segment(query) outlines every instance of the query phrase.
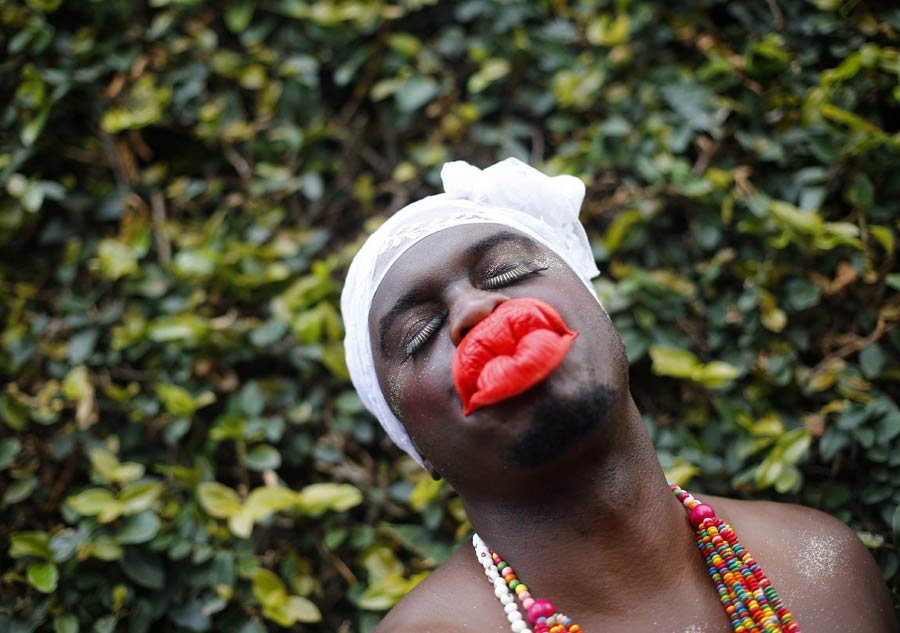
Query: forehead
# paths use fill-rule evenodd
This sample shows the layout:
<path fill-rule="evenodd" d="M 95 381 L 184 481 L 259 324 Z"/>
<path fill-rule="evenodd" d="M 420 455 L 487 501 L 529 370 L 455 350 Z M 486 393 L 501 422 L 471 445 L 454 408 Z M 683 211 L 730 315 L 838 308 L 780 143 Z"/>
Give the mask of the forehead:
<path fill-rule="evenodd" d="M 451 268 L 474 258 L 479 254 L 496 249 L 527 250 L 534 252 L 550 252 L 547 248 L 518 230 L 501 224 L 476 223 L 456 226 L 439 231 L 419 241 L 404 252 L 390 268 L 376 290 L 370 309 L 370 319 L 380 311 L 379 307 L 407 293 L 416 286 L 426 284 Z"/>

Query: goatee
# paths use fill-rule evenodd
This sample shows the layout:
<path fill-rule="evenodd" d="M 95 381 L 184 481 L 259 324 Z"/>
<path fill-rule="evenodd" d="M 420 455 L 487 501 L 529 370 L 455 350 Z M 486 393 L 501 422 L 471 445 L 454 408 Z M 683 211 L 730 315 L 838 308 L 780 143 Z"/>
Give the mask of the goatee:
<path fill-rule="evenodd" d="M 616 395 L 616 390 L 601 384 L 568 399 L 551 399 L 549 396 L 538 403 L 535 409 L 535 422 L 509 451 L 507 455 L 507 462 L 517 467 L 532 468 L 541 466 L 548 463 L 567 450 L 578 440 L 605 423 L 609 418 Z"/>

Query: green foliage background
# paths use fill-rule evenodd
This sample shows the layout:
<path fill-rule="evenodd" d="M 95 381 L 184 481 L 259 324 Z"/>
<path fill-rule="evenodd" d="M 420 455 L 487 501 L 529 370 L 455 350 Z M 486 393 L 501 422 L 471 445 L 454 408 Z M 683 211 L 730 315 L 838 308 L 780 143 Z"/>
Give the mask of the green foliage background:
<path fill-rule="evenodd" d="M 467 528 L 458 499 L 389 446 L 348 385 L 337 296 L 346 265 L 373 219 L 437 188 L 441 162 L 459 157 L 483 165 L 513 154 L 552 172 L 579 174 L 589 186 L 583 216 L 604 275 L 596 285 L 627 342 L 636 395 L 669 476 L 696 491 L 801 502 L 846 520 L 871 548 L 897 598 L 900 531 L 900 299 L 896 255 L 900 201 L 900 11 L 884 3 L 847 0 L 549 1 L 321 0 L 4 1 L 0 5 L 0 420 L 0 631 L 159 631 L 370 630 L 389 606 L 445 557 Z"/>

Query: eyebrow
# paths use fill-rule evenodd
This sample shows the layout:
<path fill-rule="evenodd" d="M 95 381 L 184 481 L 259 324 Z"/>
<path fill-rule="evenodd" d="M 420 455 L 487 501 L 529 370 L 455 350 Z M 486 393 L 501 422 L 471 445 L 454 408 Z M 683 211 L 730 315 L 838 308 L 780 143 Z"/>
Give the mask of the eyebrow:
<path fill-rule="evenodd" d="M 380 320 L 378 329 L 379 337 L 379 346 L 382 354 L 386 354 L 385 338 L 395 319 L 404 312 L 418 304 L 423 293 L 419 288 L 413 288 L 403 294 Z M 465 255 L 468 260 L 476 260 L 487 251 L 502 243 L 511 242 L 518 242 L 527 246 L 535 246 L 534 241 L 525 236 L 503 230 L 488 236 L 469 246 L 465 250 Z"/>

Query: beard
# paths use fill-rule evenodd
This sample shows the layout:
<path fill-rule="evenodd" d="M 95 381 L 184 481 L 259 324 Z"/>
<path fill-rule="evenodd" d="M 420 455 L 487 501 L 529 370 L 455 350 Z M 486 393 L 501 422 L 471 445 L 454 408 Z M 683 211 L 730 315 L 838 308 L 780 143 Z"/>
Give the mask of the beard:
<path fill-rule="evenodd" d="M 598 385 L 565 399 L 552 398 L 547 395 L 535 407 L 534 423 L 509 450 L 506 456 L 507 462 L 516 467 L 533 468 L 542 466 L 552 461 L 570 449 L 576 441 L 582 438 L 595 429 L 604 426 L 610 418 L 612 408 L 617 396 L 617 390 L 604 385 Z"/>

